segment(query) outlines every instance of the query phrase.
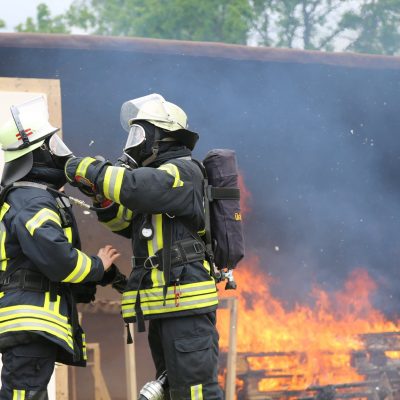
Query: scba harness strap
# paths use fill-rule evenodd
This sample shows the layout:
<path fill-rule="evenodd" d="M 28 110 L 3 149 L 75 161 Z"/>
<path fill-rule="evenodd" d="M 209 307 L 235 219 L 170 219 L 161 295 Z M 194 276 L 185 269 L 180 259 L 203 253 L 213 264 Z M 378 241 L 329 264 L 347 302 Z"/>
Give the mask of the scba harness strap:
<path fill-rule="evenodd" d="M 168 245 L 168 237 L 164 244 L 164 248 L 156 252 L 155 256 L 145 257 L 132 257 L 132 261 L 133 267 L 143 267 L 143 271 L 140 277 L 136 298 L 135 307 L 136 317 L 138 332 L 145 332 L 144 316 L 141 307 L 140 290 L 144 278 L 152 269 L 156 268 L 161 271 L 163 271 L 165 284 L 163 289 L 164 301 L 165 302 L 167 292 L 170 281 L 170 277 L 171 269 L 190 263 L 205 260 L 205 247 L 203 243 L 191 238 L 181 240 Z M 171 230 L 171 223 L 167 217 L 169 222 L 167 224 L 166 230 Z M 127 343 L 131 343 L 129 339 Z"/>
<path fill-rule="evenodd" d="M 197 261 L 205 260 L 205 248 L 204 244 L 194 239 L 189 238 L 175 242 L 171 247 L 171 268 L 177 267 L 187 263 L 191 263 Z M 164 271 L 163 250 L 161 249 L 155 253 L 155 255 L 147 257 L 132 257 L 132 267 L 141 266 L 148 270 L 155 268 L 161 271 Z"/>

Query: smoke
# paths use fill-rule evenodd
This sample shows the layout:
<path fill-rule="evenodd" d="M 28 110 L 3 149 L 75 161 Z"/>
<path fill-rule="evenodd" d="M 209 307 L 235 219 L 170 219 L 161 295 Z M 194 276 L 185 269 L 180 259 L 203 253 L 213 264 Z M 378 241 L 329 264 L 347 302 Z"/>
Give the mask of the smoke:
<path fill-rule="evenodd" d="M 234 148 L 246 186 L 251 193 L 251 210 L 244 219 L 247 251 L 259 256 L 265 273 L 275 278 L 274 294 L 287 301 L 288 306 L 306 300 L 313 281 L 332 291 L 342 286 L 345 279 L 354 268 L 365 267 L 379 287 L 376 303 L 388 314 L 397 313 L 397 305 L 400 299 L 399 281 L 400 239 L 400 191 L 399 186 L 400 140 L 398 134 L 400 123 L 400 69 L 369 69 L 360 64 L 352 67 L 297 63 L 294 53 L 292 62 L 265 62 L 253 60 L 235 60 L 224 57 L 127 51 L 126 47 L 120 50 L 18 49 L 2 47 L 0 51 L 0 75 L 41 78 L 61 78 L 64 138 L 76 155 L 95 155 L 99 153 L 114 161 L 120 155 L 126 136 L 119 124 L 119 110 L 123 101 L 155 92 L 183 107 L 187 112 L 191 129 L 199 132 L 201 137 L 194 155 L 201 159 L 210 148 Z"/>

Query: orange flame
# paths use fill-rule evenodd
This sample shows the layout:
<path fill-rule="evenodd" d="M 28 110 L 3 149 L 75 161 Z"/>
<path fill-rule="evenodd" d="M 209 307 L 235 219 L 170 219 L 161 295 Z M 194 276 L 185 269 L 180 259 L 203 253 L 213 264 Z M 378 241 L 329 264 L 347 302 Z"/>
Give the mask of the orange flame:
<path fill-rule="evenodd" d="M 238 287 L 234 294 L 238 299 L 237 352 L 244 357 L 246 367 L 239 363 L 239 374 L 244 367 L 251 371 L 263 371 L 263 378 L 259 382 L 259 391 L 284 390 L 302 390 L 311 385 L 337 384 L 364 380 L 351 365 L 352 352 L 362 349 L 364 344 L 358 334 L 375 333 L 400 330 L 400 324 L 386 320 L 382 313 L 371 305 L 370 298 L 376 288 L 375 283 L 364 269 L 359 268 L 351 272 L 343 289 L 339 291 L 329 294 L 317 286 L 311 291 L 314 307 L 298 304 L 291 310 L 286 310 L 281 302 L 270 293 L 271 279 L 260 269 L 257 257 L 248 257 L 240 265 L 235 274 Z M 220 345 L 222 351 L 226 351 L 228 346 L 229 315 L 227 310 L 219 310 L 218 327 L 221 336 Z M 224 291 L 221 284 L 220 289 L 220 297 L 232 297 L 232 291 Z M 387 352 L 388 357 L 393 357 L 399 354 Z"/>
<path fill-rule="evenodd" d="M 242 174 L 239 174 L 238 179 L 238 183 L 240 190 L 240 207 L 242 216 L 243 216 L 247 215 L 250 210 L 250 208 L 249 204 L 251 200 L 251 194 L 249 190 L 246 187 L 244 183 L 244 179 Z"/>

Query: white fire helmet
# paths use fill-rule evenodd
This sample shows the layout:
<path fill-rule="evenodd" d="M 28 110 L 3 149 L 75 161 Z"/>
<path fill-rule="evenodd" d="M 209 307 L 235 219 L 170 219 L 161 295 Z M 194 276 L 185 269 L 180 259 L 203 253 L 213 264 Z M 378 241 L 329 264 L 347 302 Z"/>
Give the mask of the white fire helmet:
<path fill-rule="evenodd" d="M 137 121 L 147 121 L 156 126 L 168 131 L 171 136 L 188 147 L 189 149 L 193 149 L 198 139 L 198 134 L 189 130 L 188 131 L 187 115 L 181 108 L 174 104 L 166 101 L 160 94 L 151 94 L 146 96 L 130 100 L 124 103 L 121 108 L 120 119 L 123 129 L 129 133 L 133 124 Z"/>
<path fill-rule="evenodd" d="M 52 126 L 49 121 L 47 102 L 44 96 L 38 96 L 28 101 L 10 108 L 12 116 L 4 125 L 0 127 L 0 142 L 4 155 L 5 167 L 12 167 L 13 172 L 11 177 L 13 181 L 20 179 L 28 173 L 32 167 L 33 163 L 33 157 L 31 153 L 36 149 L 40 147 L 48 137 L 52 136 L 49 143 L 50 151 L 54 154 L 62 157 L 67 156 L 72 154 L 59 137 L 55 134 L 59 129 Z"/>
<path fill-rule="evenodd" d="M 59 129 L 52 126 L 49 122 L 49 118 L 46 100 L 43 95 L 32 99 L 24 103 L 11 107 L 12 118 L 3 125 L 0 129 L 0 143 L 4 152 L 4 161 L 9 162 L 19 158 L 28 153 L 41 146 L 46 138 L 59 130 Z"/>

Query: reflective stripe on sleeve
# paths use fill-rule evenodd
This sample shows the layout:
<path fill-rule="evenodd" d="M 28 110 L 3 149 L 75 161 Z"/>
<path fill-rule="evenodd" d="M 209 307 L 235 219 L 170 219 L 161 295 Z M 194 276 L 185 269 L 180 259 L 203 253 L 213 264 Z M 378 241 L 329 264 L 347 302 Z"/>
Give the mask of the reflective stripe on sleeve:
<path fill-rule="evenodd" d="M 202 384 L 197 385 L 191 386 L 191 400 L 203 400 L 203 391 Z"/>
<path fill-rule="evenodd" d="M 104 178 L 104 185 L 103 189 L 105 197 L 114 201 L 120 204 L 120 194 L 123 177 L 125 172 L 125 168 L 119 167 L 107 167 L 106 172 Z"/>
<path fill-rule="evenodd" d="M 110 221 L 104 222 L 102 223 L 106 226 L 112 231 L 118 231 L 122 230 L 126 228 L 130 225 L 133 215 L 133 212 L 130 210 L 121 205 L 120 205 L 118 209 L 117 215 L 112 219 Z"/>
<path fill-rule="evenodd" d="M 89 165 L 95 161 L 95 159 L 90 157 L 86 157 L 80 162 L 76 171 L 76 175 L 79 176 L 86 177 L 87 167 L 88 169 Z"/>
<path fill-rule="evenodd" d="M 89 273 L 91 269 L 92 263 L 92 259 L 78 249 L 74 249 L 78 254 L 76 265 L 72 272 L 64 279 L 61 281 L 63 282 L 78 283 L 83 281 Z"/>
<path fill-rule="evenodd" d="M 61 227 L 61 221 L 60 217 L 56 212 L 52 210 L 47 208 L 44 208 L 37 213 L 36 213 L 34 217 L 33 217 L 27 222 L 25 226 L 29 233 L 33 236 L 35 230 L 41 226 L 46 222 L 48 221 L 52 221 Z"/>
<path fill-rule="evenodd" d="M 177 166 L 171 163 L 166 164 L 162 165 L 157 169 L 163 170 L 169 174 L 174 177 L 174 182 L 172 187 L 174 188 L 177 187 L 182 187 L 184 184 L 184 182 L 180 180 L 180 175 L 179 170 Z"/>

